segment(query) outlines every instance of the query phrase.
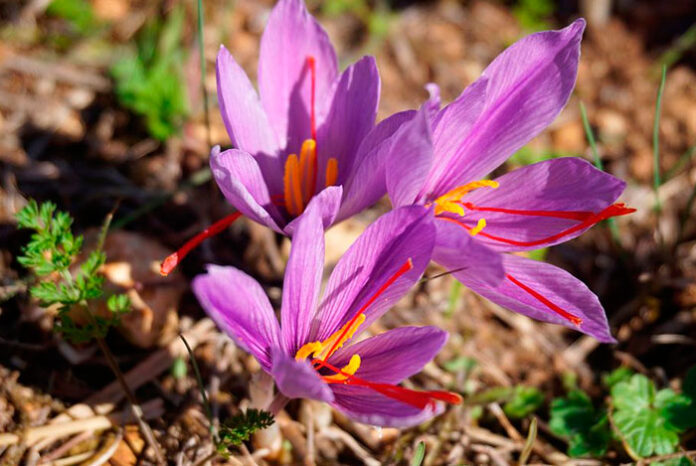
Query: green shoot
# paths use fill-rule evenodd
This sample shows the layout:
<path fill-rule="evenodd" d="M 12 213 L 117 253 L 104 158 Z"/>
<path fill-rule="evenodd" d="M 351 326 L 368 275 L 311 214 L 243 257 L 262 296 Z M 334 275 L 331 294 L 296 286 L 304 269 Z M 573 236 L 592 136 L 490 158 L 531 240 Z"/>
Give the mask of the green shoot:
<path fill-rule="evenodd" d="M 670 48 L 661 55 L 658 61 L 661 64 L 669 68 L 680 60 L 684 54 L 696 45 L 696 24 L 693 24 L 687 31 L 682 34 Z"/>
<path fill-rule="evenodd" d="M 91 2 L 84 0 L 52 0 L 46 9 L 47 15 L 61 18 L 67 22 L 72 30 L 78 34 L 85 35 L 91 32 L 96 28 L 97 24 Z"/>
<path fill-rule="evenodd" d="M 513 13 L 523 28 L 529 31 L 538 31 L 552 28 L 548 20 L 553 16 L 555 8 L 554 0 L 519 0 L 513 9 Z"/>
<path fill-rule="evenodd" d="M 595 137 L 590 125 L 584 104 L 580 101 L 580 108 L 581 116 L 586 137 L 591 148 L 595 167 L 600 170 L 604 170 L 603 164 L 599 155 L 596 142 Z M 617 223 L 614 218 L 611 218 L 606 221 L 609 227 L 614 243 L 620 246 L 620 236 Z"/>
<path fill-rule="evenodd" d="M 181 42 L 181 37 L 184 19 L 184 9 L 180 7 L 174 9 L 163 23 L 154 20 L 144 28 L 137 41 L 137 51 L 132 51 L 114 65 L 111 71 L 116 83 L 115 91 L 120 104 L 144 118 L 148 130 L 153 137 L 162 141 L 179 132 L 184 120 L 188 113 L 188 102 L 181 64 L 184 60 L 184 54 Z"/>
<path fill-rule="evenodd" d="M 254 432 L 270 427 L 274 422 L 274 418 L 269 412 L 251 408 L 245 412 L 235 416 L 228 420 L 221 426 L 219 434 L 219 441 L 216 446 L 218 453 L 224 455 L 228 453 L 230 448 L 239 446 L 245 441 L 247 441 Z"/>
<path fill-rule="evenodd" d="M 425 456 L 426 450 L 425 443 L 422 441 L 420 441 L 417 446 L 411 461 L 410 466 L 421 466 Z"/>
<path fill-rule="evenodd" d="M 78 267 L 75 262 L 82 249 L 83 237 L 74 235 L 71 230 L 72 219 L 66 212 L 56 211 L 56 205 L 49 202 L 39 205 L 33 200 L 17 214 L 18 227 L 35 230 L 35 232 L 17 260 L 24 266 L 31 270 L 39 281 L 29 289 L 31 293 L 43 307 L 58 306 L 57 330 L 70 340 L 76 342 L 84 342 L 96 338 L 103 338 L 112 326 L 118 325 L 121 316 L 130 310 L 130 304 L 126 294 L 112 295 L 107 298 L 108 317 L 90 313 L 90 302 L 103 296 L 103 278 L 98 271 L 107 259 L 100 246 L 90 253 Z M 87 318 L 86 322 L 78 323 L 74 319 L 74 312 L 81 311 Z M 109 216 L 103 230 L 108 228 Z"/>
<path fill-rule="evenodd" d="M 661 185 L 660 164 L 659 143 L 659 127 L 661 111 L 662 100 L 665 84 L 667 67 L 663 65 L 661 80 L 658 91 L 656 103 L 653 131 L 653 187 L 655 198 L 655 204 L 654 209 L 659 214 L 661 210 L 661 205 L 659 197 L 659 188 Z"/>
<path fill-rule="evenodd" d="M 201 72 L 201 82 L 200 84 L 204 107 L 204 119 L 206 127 L 206 135 L 208 148 L 212 146 L 211 130 L 209 116 L 209 103 L 205 85 L 206 73 L 206 65 L 204 45 L 204 12 L 202 0 L 197 0 L 197 10 L 198 15 L 197 30 Z"/>

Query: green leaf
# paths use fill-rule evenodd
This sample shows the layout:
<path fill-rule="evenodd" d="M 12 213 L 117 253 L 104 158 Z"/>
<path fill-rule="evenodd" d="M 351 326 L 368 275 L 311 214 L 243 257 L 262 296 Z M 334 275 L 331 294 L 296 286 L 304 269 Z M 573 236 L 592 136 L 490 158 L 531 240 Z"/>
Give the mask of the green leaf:
<path fill-rule="evenodd" d="M 595 409 L 588 395 L 579 389 L 569 392 L 566 398 L 559 398 L 552 400 L 549 426 L 552 432 L 567 439 L 569 443 L 568 455 L 574 457 L 590 456 L 601 457 L 606 453 L 611 436 L 606 412 L 602 409 Z"/>
<path fill-rule="evenodd" d="M 677 394 L 670 389 L 656 390 L 653 382 L 641 374 L 635 374 L 630 379 L 618 383 L 612 388 L 611 393 L 614 408 L 613 419 L 619 434 L 636 456 L 647 457 L 655 454 L 660 455 L 674 453 L 679 442 L 678 434 L 682 431 L 680 412 L 691 405 L 691 400 L 686 396 Z"/>
<path fill-rule="evenodd" d="M 624 381 L 628 380 L 633 374 L 634 376 L 634 371 L 627 367 L 622 366 L 607 374 L 602 378 L 603 383 L 606 387 L 610 389 L 618 383 Z"/>
<path fill-rule="evenodd" d="M 154 20 L 145 27 L 139 37 L 137 50 L 132 50 L 110 69 L 116 83 L 115 91 L 121 105 L 142 116 L 151 135 L 160 140 L 165 140 L 179 131 L 188 112 L 188 100 L 181 64 L 185 59 L 181 40 L 184 12 L 183 8 L 175 8 L 164 23 Z"/>
<path fill-rule="evenodd" d="M 503 408 L 505 413 L 512 418 L 520 419 L 526 417 L 537 409 L 544 402 L 544 396 L 539 390 L 534 387 L 527 387 L 519 385 L 515 387 L 515 388 L 511 398 L 506 403 Z"/>
<path fill-rule="evenodd" d="M 426 449 L 424 441 L 420 441 L 417 446 L 410 464 L 413 466 L 420 466 L 424 460 Z"/>
<path fill-rule="evenodd" d="M 87 0 L 53 0 L 46 10 L 46 14 L 59 17 L 69 22 L 73 29 L 80 34 L 87 34 L 95 28 L 96 22 L 92 6 Z"/>
<path fill-rule="evenodd" d="M 464 372 L 468 372 L 475 368 L 478 364 L 476 360 L 472 358 L 464 356 L 461 356 L 448 361 L 443 364 L 443 368 L 449 372 L 457 373 L 461 371 Z"/>

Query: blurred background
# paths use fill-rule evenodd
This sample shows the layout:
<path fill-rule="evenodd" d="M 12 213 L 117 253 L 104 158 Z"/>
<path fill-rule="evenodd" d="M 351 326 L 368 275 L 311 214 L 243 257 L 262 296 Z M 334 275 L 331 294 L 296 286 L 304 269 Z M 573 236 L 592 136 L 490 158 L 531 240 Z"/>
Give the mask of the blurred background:
<path fill-rule="evenodd" d="M 551 127 L 512 157 L 500 172 L 553 157 L 582 156 L 629 183 L 621 200 L 638 212 L 598 226 L 574 241 L 529 254 L 567 269 L 600 296 L 619 344 L 608 346 L 562 328 L 534 322 L 500 308 L 458 286 L 449 275 L 425 281 L 371 329 L 372 334 L 398 325 L 438 324 L 452 334 L 442 354 L 411 382 L 414 388 L 452 388 L 475 400 L 450 410 L 431 424 L 402 433 L 356 425 L 321 404 L 294 401 L 266 436 L 258 436 L 229 461 L 297 463 L 308 455 L 319 464 L 399 463 L 411 457 L 419 441 L 426 442 L 426 464 L 506 464 L 517 461 L 532 415 L 539 417 L 539 444 L 530 457 L 538 463 L 567 463 L 567 442 L 549 422 L 549 404 L 573 386 L 600 404 L 610 390 L 602 376 L 619 369 L 648 376 L 658 386 L 679 389 L 688 369 L 696 363 L 696 224 L 694 220 L 696 128 L 696 0 L 616 0 L 431 0 L 306 0 L 336 46 L 342 67 L 365 54 L 376 55 L 382 81 L 379 118 L 419 105 L 427 96 L 423 85 L 437 82 L 445 102 L 453 100 L 506 46 L 534 31 L 561 28 L 582 15 L 588 20 L 577 85 L 568 105 Z M 52 333 L 55 312 L 42 308 L 26 294 L 26 272 L 15 260 L 30 233 L 17 230 L 14 216 L 30 199 L 51 200 L 74 217 L 76 231 L 85 234 L 88 246 L 109 212 L 115 213 L 105 250 L 108 260 L 103 272 L 110 288 L 129 293 L 134 308 L 108 340 L 125 371 L 159 356 L 157 368 L 136 373 L 140 400 L 159 400 L 164 408 L 150 421 L 170 460 L 190 465 L 210 443 L 196 385 L 175 337 L 187 331 L 220 419 L 249 406 L 262 406 L 268 391 L 267 381 L 258 381 L 258 364 L 207 323 L 187 284 L 210 263 L 235 265 L 258 278 L 277 305 L 289 242 L 250 222 L 240 221 L 193 252 L 170 278 L 159 277 L 157 262 L 214 221 L 232 212 L 211 180 L 207 159 L 211 145 L 231 145 L 216 104 L 214 61 L 221 43 L 255 80 L 259 41 L 273 0 L 206 0 L 201 56 L 196 1 L 156 0 L 0 0 L 0 433 L 41 425 L 74 404 L 102 402 L 112 375 L 93 345 L 71 345 Z M 327 266 L 331 266 L 370 221 L 390 207 L 387 200 L 327 232 Z M 127 431 L 111 464 L 134 464 L 149 460 L 136 429 Z M 28 458 L 26 448 L 0 446 L 0 463 L 18 464 Z M 593 463 L 630 461 L 632 457 L 614 443 Z M 663 66 L 667 70 L 659 123 L 655 126 L 657 97 Z M 584 104 L 598 153 L 591 151 L 579 104 Z M 696 447 L 693 431 L 681 438 L 681 448 Z M 105 442 L 104 434 L 91 434 L 90 442 Z M 519 412 L 507 406 L 514 400 L 523 404 Z M 442 273 L 434 266 L 425 275 Z M 207 74 L 201 77 L 201 57 Z"/>

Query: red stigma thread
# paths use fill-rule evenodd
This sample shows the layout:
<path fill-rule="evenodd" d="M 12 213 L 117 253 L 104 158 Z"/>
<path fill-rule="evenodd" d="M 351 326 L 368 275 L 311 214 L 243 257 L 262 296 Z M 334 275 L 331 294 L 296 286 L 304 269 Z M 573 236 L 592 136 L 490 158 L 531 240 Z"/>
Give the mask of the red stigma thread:
<path fill-rule="evenodd" d="M 567 219 L 571 220 L 584 221 L 595 215 L 593 212 L 587 211 L 552 211 L 530 210 L 526 210 L 510 209 L 494 207 L 487 207 L 477 206 L 469 202 L 459 202 L 457 203 L 470 210 L 488 212 L 505 213 L 515 215 L 534 216 Z"/>
<path fill-rule="evenodd" d="M 315 101 L 316 95 L 316 62 L 315 57 L 311 55 L 307 57 L 307 63 L 309 68 L 310 74 L 311 85 L 310 90 L 310 119 L 311 135 L 312 139 L 317 140 L 316 127 Z"/>
<path fill-rule="evenodd" d="M 188 241 L 178 250 L 169 256 L 161 263 L 160 272 L 163 276 L 167 276 L 188 254 L 204 240 L 219 233 L 225 229 L 243 215 L 239 212 L 236 212 L 218 221 Z"/>
<path fill-rule="evenodd" d="M 413 268 L 412 258 L 409 258 L 367 301 L 357 312 L 345 327 L 343 331 L 333 344 L 321 363 L 324 364 L 337 348 L 339 344 L 357 320 L 374 301 L 400 277 Z"/>
<path fill-rule="evenodd" d="M 566 311 L 552 302 L 535 290 L 524 284 L 509 274 L 506 274 L 506 278 L 553 311 L 576 326 L 580 326 L 583 322 L 582 319 Z"/>
<path fill-rule="evenodd" d="M 590 212 L 574 211 L 563 212 L 561 211 L 531 211 L 496 208 L 494 207 L 478 207 L 468 203 L 462 203 L 463 206 L 467 208 L 473 207 L 473 210 L 497 212 L 521 215 L 526 215 L 562 218 L 581 221 L 581 223 L 553 235 L 538 240 L 526 241 L 522 241 L 514 240 L 490 234 L 484 231 L 479 232 L 478 236 L 510 245 L 522 247 L 530 247 L 539 246 L 553 242 L 563 237 L 589 227 L 601 221 L 612 217 L 626 215 L 635 212 L 635 209 L 628 208 L 622 203 L 613 204 L 596 214 Z M 448 217 L 438 217 L 457 224 L 469 231 L 473 228 L 455 219 Z"/>
<path fill-rule="evenodd" d="M 461 396 L 453 392 L 441 391 L 421 391 L 413 390 L 390 384 L 373 382 L 368 381 L 347 373 L 336 367 L 324 361 L 317 360 L 313 360 L 311 364 L 320 364 L 316 369 L 324 366 L 333 371 L 346 377 L 346 379 L 341 381 L 328 380 L 324 379 L 326 383 L 335 383 L 365 387 L 371 389 L 388 397 L 420 409 L 433 405 L 435 401 L 442 401 L 451 404 L 460 404 L 462 400 Z"/>

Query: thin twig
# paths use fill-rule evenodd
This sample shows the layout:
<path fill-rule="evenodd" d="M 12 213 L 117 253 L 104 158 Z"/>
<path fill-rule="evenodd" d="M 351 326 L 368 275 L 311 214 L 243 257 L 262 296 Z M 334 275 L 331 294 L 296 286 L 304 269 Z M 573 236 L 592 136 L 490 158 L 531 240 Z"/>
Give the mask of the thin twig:
<path fill-rule="evenodd" d="M 95 338 L 111 369 L 115 375 L 123 391 L 129 402 L 131 409 L 144 436 L 149 446 L 152 448 L 158 463 L 165 464 L 164 458 L 150 426 L 145 422 L 142 416 L 142 410 L 126 381 L 123 374 L 119 368 L 118 363 L 103 339 L 100 336 Z"/>

